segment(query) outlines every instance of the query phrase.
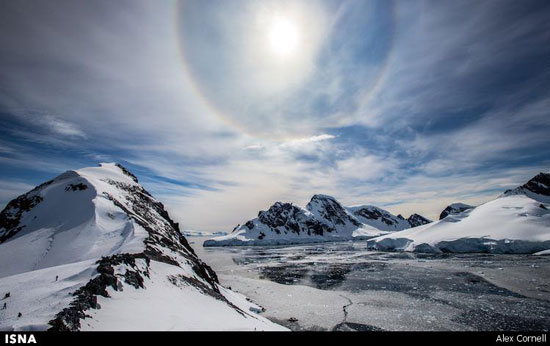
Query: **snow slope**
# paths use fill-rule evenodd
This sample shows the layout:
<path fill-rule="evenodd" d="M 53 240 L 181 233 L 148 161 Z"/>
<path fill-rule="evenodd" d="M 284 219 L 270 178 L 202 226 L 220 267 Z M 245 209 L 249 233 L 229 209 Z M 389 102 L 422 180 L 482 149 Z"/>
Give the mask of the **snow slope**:
<path fill-rule="evenodd" d="M 237 246 L 278 245 L 367 239 L 379 236 L 397 230 L 411 227 L 411 222 L 402 218 L 394 216 L 385 210 L 370 206 L 344 207 L 333 197 L 316 193 L 304 209 L 289 203 L 277 202 L 266 211 L 260 211 L 258 217 L 238 226 L 228 235 L 209 239 L 204 242 L 204 246 Z M 421 221 L 428 220 L 419 216 Z"/>
<path fill-rule="evenodd" d="M 6 304 L 6 309 L 0 312 L 0 331 L 16 331 L 45 330 L 52 327 L 47 323 L 60 311 L 67 307 L 74 299 L 72 292 L 86 284 L 94 274 L 96 266 L 94 259 L 90 260 L 41 269 L 6 277 L 0 279 L 0 289 L 1 299 L 8 291 L 11 297 L 0 300 L 0 305 Z M 59 280 L 55 281 L 55 276 L 59 276 Z M 18 317 L 20 311 L 22 316 Z"/>
<path fill-rule="evenodd" d="M 217 330 L 222 329 L 234 331 L 243 330 L 285 330 L 272 324 L 264 318 L 251 312 L 262 309 L 250 302 L 242 295 L 226 289 L 220 286 L 220 295 L 228 302 L 224 304 L 190 285 L 179 277 L 181 273 L 179 268 L 160 262 L 152 262 L 150 269 L 150 278 L 146 279 L 147 290 L 130 287 L 122 292 L 109 289 L 110 298 L 99 297 L 98 302 L 102 305 L 102 309 L 90 311 L 91 318 L 84 321 L 82 330 L 111 330 L 115 331 L 166 330 L 181 330 L 181 326 L 185 326 L 185 330 Z M 145 315 L 156 316 L 148 320 L 141 317 Z"/>
<path fill-rule="evenodd" d="M 140 185 L 129 176 L 119 173 L 121 171 L 116 165 L 104 165 L 100 168 L 88 168 L 77 171 L 69 171 L 21 196 L 9 203 L 0 216 L 0 277 L 86 260 L 119 253 L 136 253 L 145 250 L 144 242 L 148 234 L 138 223 L 132 221 L 125 212 L 114 204 L 107 196 L 115 196 L 119 199 L 125 199 L 124 194 L 107 181 L 117 181 L 134 188 Z M 19 214 L 22 210 L 19 206 L 32 200 L 38 201 L 32 208 Z M 17 227 L 6 228 L 6 220 L 18 220 Z"/>
<path fill-rule="evenodd" d="M 195 330 L 228 329 L 255 330 L 280 330 L 285 329 L 252 312 L 260 309 L 242 297 L 220 286 L 214 271 L 199 259 L 180 232 L 178 224 L 173 222 L 161 203 L 157 201 L 138 183 L 138 179 L 122 166 L 115 164 L 101 164 L 101 166 L 66 172 L 10 202 L 0 214 L 0 298 L 9 292 L 9 296 L 0 301 L 1 305 L 6 304 L 0 315 L 0 330 L 7 330 L 156 329 Z"/>
<path fill-rule="evenodd" d="M 369 244 L 372 248 L 380 250 L 398 250 L 424 252 L 482 252 L 505 253 L 534 253 L 550 249 L 550 207 L 547 203 L 550 189 L 533 191 L 528 188 L 532 186 L 541 187 L 536 181 L 549 175 L 541 173 L 520 188 L 512 190 L 514 193 L 507 192 L 500 197 L 479 206 L 456 214 L 451 214 L 436 222 L 415 228 L 389 234 L 369 240 Z"/>

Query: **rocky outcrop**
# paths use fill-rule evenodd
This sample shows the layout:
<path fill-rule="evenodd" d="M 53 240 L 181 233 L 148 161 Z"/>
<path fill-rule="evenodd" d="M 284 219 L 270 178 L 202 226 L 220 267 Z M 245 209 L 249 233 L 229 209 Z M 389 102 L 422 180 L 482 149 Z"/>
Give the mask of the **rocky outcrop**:
<path fill-rule="evenodd" d="M 455 215 L 464 212 L 464 211 L 473 209 L 476 206 L 473 206 L 461 203 L 453 203 L 445 208 L 441 213 L 439 219 L 443 219 L 449 215 Z"/>
<path fill-rule="evenodd" d="M 310 202 L 306 205 L 306 209 L 312 213 L 319 220 L 327 225 L 334 227 L 342 226 L 343 227 L 360 227 L 361 223 L 352 215 L 333 197 L 325 195 L 316 194 L 311 198 Z"/>
<path fill-rule="evenodd" d="M 550 173 L 541 172 L 531 179 L 526 183 L 518 187 L 513 189 L 507 190 L 503 193 L 501 197 L 512 195 L 522 194 L 541 202 L 550 203 Z"/>
<path fill-rule="evenodd" d="M 301 208 L 295 206 L 290 203 L 285 203 L 277 202 L 266 211 L 260 211 L 258 215 L 258 222 L 268 227 L 270 231 L 279 234 L 291 232 L 296 234 L 305 233 L 309 235 L 315 234 L 318 235 L 322 235 L 326 232 L 332 232 L 333 229 L 315 219 L 311 214 Z M 244 226 L 250 230 L 254 229 L 256 223 L 252 220 L 247 222 Z"/>
<path fill-rule="evenodd" d="M 96 270 L 99 274 L 88 282 L 85 286 L 79 288 L 73 293 L 74 299 L 69 306 L 58 313 L 49 323 L 51 326 L 50 331 L 78 331 L 81 327 L 81 320 L 90 317 L 86 312 L 91 309 L 100 309 L 101 307 L 97 300 L 97 296 L 110 297 L 107 288 L 109 287 L 117 291 L 122 290 L 122 281 L 136 288 L 144 288 L 143 281 L 144 276 L 149 277 L 148 267 L 150 262 L 149 258 L 143 254 L 122 254 L 102 258 L 97 263 L 98 265 Z M 123 266 L 123 274 L 116 274 L 114 269 Z"/>
<path fill-rule="evenodd" d="M 356 217 L 361 222 L 381 230 L 388 231 L 399 231 L 405 229 L 410 228 L 410 224 L 400 215 L 396 216 L 385 210 L 372 205 L 365 205 L 361 206 L 357 206 L 347 207 L 346 209 Z"/>
<path fill-rule="evenodd" d="M 416 214 L 412 214 L 407 220 L 409 223 L 411 228 L 412 228 L 427 224 L 432 222 L 432 220 L 426 218 L 420 215 L 415 213 Z"/>

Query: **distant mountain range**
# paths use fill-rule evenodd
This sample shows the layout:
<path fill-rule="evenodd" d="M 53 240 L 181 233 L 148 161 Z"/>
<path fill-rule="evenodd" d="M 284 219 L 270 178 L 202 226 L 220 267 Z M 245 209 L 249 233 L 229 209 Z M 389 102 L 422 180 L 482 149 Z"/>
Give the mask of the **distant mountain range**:
<path fill-rule="evenodd" d="M 275 245 L 349 240 L 354 239 L 367 239 L 389 233 L 423 225 L 432 221 L 418 214 L 413 214 L 407 220 L 400 215 L 396 216 L 385 210 L 371 205 L 344 207 L 333 196 L 315 194 L 305 208 L 288 203 L 276 202 L 266 211 L 260 211 L 258 217 L 236 227 L 229 235 L 218 237 L 205 241 L 204 246 Z"/>
<path fill-rule="evenodd" d="M 238 226 L 228 235 L 210 239 L 204 242 L 204 246 L 273 245 L 352 240 L 369 240 L 369 247 L 378 250 L 394 250 L 425 252 L 488 252 L 511 253 L 534 253 L 550 249 L 550 173 L 540 173 L 521 186 L 506 191 L 496 199 L 476 207 L 462 203 L 454 203 L 444 208 L 440 215 L 440 220 L 434 222 L 415 213 L 405 220 L 400 214 L 396 216 L 383 209 L 370 205 L 343 207 L 333 196 L 315 195 L 304 209 L 289 203 L 277 202 L 266 211 L 260 211 L 258 217 Z"/>

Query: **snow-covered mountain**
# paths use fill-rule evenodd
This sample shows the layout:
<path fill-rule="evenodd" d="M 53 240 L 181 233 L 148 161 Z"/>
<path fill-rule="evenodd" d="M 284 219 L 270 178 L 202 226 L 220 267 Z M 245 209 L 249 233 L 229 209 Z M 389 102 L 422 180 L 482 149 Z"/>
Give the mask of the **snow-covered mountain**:
<path fill-rule="evenodd" d="M 526 183 L 514 189 L 508 190 L 504 192 L 502 196 L 521 195 L 525 195 L 529 197 L 538 201 L 546 203 L 550 203 L 550 174 L 541 172 Z"/>
<path fill-rule="evenodd" d="M 475 206 L 468 205 L 463 203 L 453 203 L 445 208 L 441 213 L 439 218 L 440 220 L 445 218 L 446 216 L 451 215 L 455 215 L 463 212 L 467 210 L 475 208 Z"/>
<path fill-rule="evenodd" d="M 385 210 L 371 205 L 363 205 L 359 206 L 353 206 L 345 208 L 358 219 L 357 220 L 365 224 L 384 231 L 398 231 L 410 228 L 411 224 L 400 215 L 396 216 Z"/>
<path fill-rule="evenodd" d="M 66 172 L 11 201 L 0 214 L 0 294 L 10 293 L 2 302 L 5 306 L 0 321 L 1 330 L 207 330 L 213 329 L 278 330 L 283 328 L 254 313 L 260 308 L 247 301 L 245 297 L 221 286 L 214 271 L 199 259 L 163 206 L 138 183 L 138 179 L 121 165 L 109 163 L 96 167 Z"/>
<path fill-rule="evenodd" d="M 351 233 L 363 225 L 352 215 L 333 197 L 326 195 L 316 194 L 311 198 L 310 202 L 306 205 L 306 209 L 311 213 L 316 220 L 318 220 L 329 228 L 340 233 Z"/>
<path fill-rule="evenodd" d="M 415 213 L 411 215 L 407 220 L 410 225 L 410 228 L 412 228 L 428 224 L 432 222 L 432 220 L 426 218 L 418 214 Z"/>
<path fill-rule="evenodd" d="M 314 195 L 305 208 L 298 207 L 290 203 L 275 202 L 267 211 L 260 211 L 257 218 L 251 220 L 242 225 L 238 225 L 229 235 L 213 238 L 205 241 L 204 246 L 260 245 L 275 245 L 318 242 L 341 241 L 361 237 L 369 238 L 385 233 L 361 223 L 332 197 L 324 195 Z"/>
<path fill-rule="evenodd" d="M 350 240 L 367 239 L 382 235 L 399 229 L 410 228 L 412 224 L 423 223 L 426 219 L 416 214 L 407 220 L 401 217 L 397 217 L 382 209 L 370 206 L 343 207 L 334 197 L 318 194 L 312 197 L 305 209 L 289 203 L 277 202 L 266 211 L 260 211 L 258 217 L 236 227 L 233 232 L 225 236 L 209 239 L 204 242 L 204 246 L 269 245 L 275 245 Z"/>
<path fill-rule="evenodd" d="M 385 210 L 375 206 L 369 205 L 365 205 L 361 206 L 357 206 L 347 207 L 346 209 L 356 217 L 361 222 L 367 225 L 369 225 L 383 231 L 393 232 L 411 228 L 423 225 L 432 222 L 431 220 L 415 213 L 411 215 L 406 219 L 400 214 L 396 216 Z"/>
<path fill-rule="evenodd" d="M 467 209 L 455 214 L 450 214 L 438 221 L 415 228 L 385 235 L 369 240 L 369 244 L 372 248 L 380 250 L 399 250 L 423 252 L 482 252 L 505 253 L 534 253 L 545 250 L 550 249 L 550 211 L 549 198 L 550 194 L 549 173 L 540 173 L 524 185 L 506 192 L 497 198 L 474 208 Z"/>

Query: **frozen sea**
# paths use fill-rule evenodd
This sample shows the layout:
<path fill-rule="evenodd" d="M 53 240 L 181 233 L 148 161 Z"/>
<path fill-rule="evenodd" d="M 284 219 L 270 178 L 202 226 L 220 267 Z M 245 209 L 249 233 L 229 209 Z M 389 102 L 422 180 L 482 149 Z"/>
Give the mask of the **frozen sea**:
<path fill-rule="evenodd" d="M 367 250 L 365 242 L 350 242 L 271 247 L 237 247 L 203 248 L 204 237 L 187 238 L 200 257 L 216 271 L 222 284 L 244 294 L 265 309 L 262 315 L 293 330 L 423 330 L 427 331 L 486 330 L 527 330 L 548 331 L 550 327 L 550 256 L 479 254 L 457 254 L 429 255 L 395 252 L 378 252 Z"/>

